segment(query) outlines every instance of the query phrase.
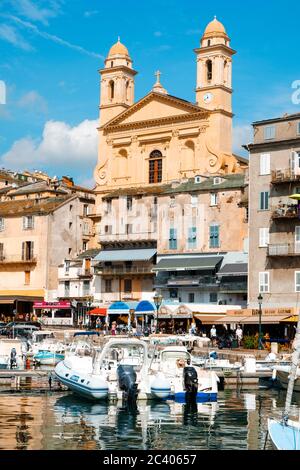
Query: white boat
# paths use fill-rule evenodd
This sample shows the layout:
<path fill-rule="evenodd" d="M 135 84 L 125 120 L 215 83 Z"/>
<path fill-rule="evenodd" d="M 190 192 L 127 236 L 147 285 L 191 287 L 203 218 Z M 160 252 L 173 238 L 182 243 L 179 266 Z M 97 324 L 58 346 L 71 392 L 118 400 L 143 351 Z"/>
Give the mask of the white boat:
<path fill-rule="evenodd" d="M 114 338 L 108 340 L 101 351 L 95 349 L 93 357 L 89 356 L 72 355 L 68 354 L 66 358 L 56 366 L 55 373 L 58 379 L 76 393 L 91 399 L 103 399 L 108 397 L 108 395 L 120 398 L 126 395 L 130 398 L 135 399 L 137 394 L 141 398 L 147 398 L 148 384 L 148 349 L 146 343 L 137 339 L 131 338 Z"/>
<path fill-rule="evenodd" d="M 150 367 L 150 372 L 154 376 L 150 383 L 151 393 L 155 398 L 162 399 L 166 399 L 171 398 L 177 400 L 185 400 L 188 394 L 195 397 L 197 401 L 217 401 L 218 385 L 219 379 L 215 372 L 210 370 L 205 370 L 197 366 L 192 366 L 192 359 L 190 354 L 184 346 L 170 346 L 164 348 L 160 353 L 158 358 L 154 359 Z"/>
<path fill-rule="evenodd" d="M 285 377 L 288 377 L 287 393 L 285 407 L 283 417 L 281 421 L 274 419 L 268 419 L 268 431 L 273 447 L 278 450 L 300 450 L 300 416 L 298 421 L 296 421 L 289 419 L 293 393 L 296 385 L 299 379 L 298 370 L 299 372 L 300 344 L 300 314 L 299 316 L 295 339 L 293 344 L 294 352 L 292 356 L 292 364 L 284 372 L 276 370 L 278 374 L 282 373 Z"/>
<path fill-rule="evenodd" d="M 273 378 L 277 377 L 276 378 L 279 382 L 282 387 L 282 388 L 287 389 L 288 387 L 289 382 L 289 378 L 291 371 L 291 366 L 276 366 L 272 368 L 274 372 Z M 294 385 L 294 391 L 296 392 L 300 392 L 300 367 L 298 367 L 297 370 Z"/>
<path fill-rule="evenodd" d="M 66 347 L 62 342 L 58 342 L 53 331 L 48 331 L 42 330 L 33 333 L 32 338 L 32 343 L 30 348 L 29 355 L 33 356 L 33 359 L 36 364 L 43 365 L 55 365 L 64 358 L 65 351 Z"/>
<path fill-rule="evenodd" d="M 24 359 L 26 352 L 25 347 L 26 349 L 26 344 L 19 339 L 14 339 L 0 338 L 0 369 L 9 369 L 11 368 L 24 369 Z"/>

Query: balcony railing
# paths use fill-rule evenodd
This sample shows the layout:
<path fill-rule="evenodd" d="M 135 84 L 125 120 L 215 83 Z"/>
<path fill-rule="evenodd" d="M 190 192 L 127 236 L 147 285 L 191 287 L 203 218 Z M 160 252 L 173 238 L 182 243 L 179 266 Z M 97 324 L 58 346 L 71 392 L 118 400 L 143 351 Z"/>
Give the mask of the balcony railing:
<path fill-rule="evenodd" d="M 272 219 L 292 219 L 299 218 L 299 214 L 298 205 L 292 204 L 280 204 L 277 206 L 272 207 Z"/>
<path fill-rule="evenodd" d="M 285 243 L 287 244 L 277 244 L 269 245 L 268 248 L 268 256 L 271 257 L 293 256 L 300 256 L 300 243 L 298 244 L 291 244 Z"/>
<path fill-rule="evenodd" d="M 89 277 L 93 275 L 92 271 L 91 269 L 87 269 L 81 268 L 77 270 L 77 275 L 80 277 Z"/>
<path fill-rule="evenodd" d="M 217 282 L 216 278 L 211 277 L 187 276 L 185 277 L 172 277 L 167 279 L 167 284 L 170 286 L 199 286 L 216 286 Z"/>
<path fill-rule="evenodd" d="M 300 171 L 296 171 L 292 169 L 284 169 L 280 170 L 272 171 L 271 180 L 273 184 L 279 184 L 284 183 L 296 181 L 294 182 L 300 182 Z"/>
<path fill-rule="evenodd" d="M 96 268 L 96 272 L 99 274 L 106 275 L 113 275 L 132 274 L 155 274 L 152 272 L 152 268 L 151 266 L 147 267 L 137 267 L 134 266 L 130 267 L 100 267 Z"/>
<path fill-rule="evenodd" d="M 37 258 L 34 255 L 30 256 L 25 256 L 23 259 L 22 255 L 11 255 L 1 254 L 0 257 L 0 263 L 3 264 L 23 263 L 35 263 L 37 262 Z"/>
<path fill-rule="evenodd" d="M 146 232 L 135 233 L 113 234 L 98 233 L 99 241 L 111 242 L 120 241 L 133 241 L 146 240 L 150 240 L 154 239 L 154 236 L 155 232 L 153 231 L 144 231 Z"/>
<path fill-rule="evenodd" d="M 220 292 L 223 293 L 247 293 L 248 288 L 247 283 L 247 282 L 238 283 L 234 282 L 230 283 L 221 283 L 220 286 Z"/>

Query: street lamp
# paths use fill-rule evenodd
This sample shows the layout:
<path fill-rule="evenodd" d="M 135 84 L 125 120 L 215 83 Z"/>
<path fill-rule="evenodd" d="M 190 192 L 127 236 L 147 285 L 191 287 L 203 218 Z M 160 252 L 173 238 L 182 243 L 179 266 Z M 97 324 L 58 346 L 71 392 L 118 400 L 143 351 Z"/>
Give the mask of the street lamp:
<path fill-rule="evenodd" d="M 153 299 L 157 310 L 156 323 L 156 333 L 158 333 L 158 312 L 160 307 L 162 303 L 163 298 L 162 295 L 156 294 Z"/>
<path fill-rule="evenodd" d="M 88 325 L 88 329 L 90 329 L 91 316 L 90 313 L 91 308 L 92 304 L 92 300 L 93 299 L 89 298 L 87 303 L 89 310 L 89 314 Z"/>
<path fill-rule="evenodd" d="M 261 338 L 262 334 L 261 327 L 262 307 L 262 304 L 263 298 L 261 294 L 261 292 L 258 297 L 259 311 L 259 332 L 258 345 L 258 349 L 261 350 L 263 349 L 262 344 Z"/>

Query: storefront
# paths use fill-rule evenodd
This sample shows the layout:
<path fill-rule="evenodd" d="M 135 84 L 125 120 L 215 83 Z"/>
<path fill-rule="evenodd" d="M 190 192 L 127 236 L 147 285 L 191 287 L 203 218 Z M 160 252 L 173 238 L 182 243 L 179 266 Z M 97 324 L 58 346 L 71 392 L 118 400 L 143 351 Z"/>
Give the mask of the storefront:
<path fill-rule="evenodd" d="M 161 307 L 159 312 L 158 319 L 158 326 L 159 330 L 163 333 L 174 333 L 179 334 L 188 333 L 191 324 L 193 319 L 192 313 L 180 310 L 178 306 L 169 305 Z"/>
<path fill-rule="evenodd" d="M 66 301 L 61 301 L 59 302 L 34 302 L 33 309 L 34 307 L 34 312 L 38 319 L 42 324 L 50 326 L 73 326 L 74 321 L 73 309 L 70 302 Z"/>

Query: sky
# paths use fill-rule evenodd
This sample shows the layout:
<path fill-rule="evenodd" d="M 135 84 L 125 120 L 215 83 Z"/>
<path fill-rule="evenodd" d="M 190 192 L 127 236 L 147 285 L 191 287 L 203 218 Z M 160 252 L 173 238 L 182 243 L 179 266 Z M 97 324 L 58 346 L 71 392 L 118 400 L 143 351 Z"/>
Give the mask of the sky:
<path fill-rule="evenodd" d="M 196 64 L 193 48 L 199 47 L 201 37 L 207 24 L 216 16 L 224 24 L 231 41 L 231 47 L 237 51 L 233 64 L 234 151 L 246 155 L 241 145 L 252 141 L 251 122 L 300 111 L 300 104 L 292 100 L 294 82 L 300 80 L 300 58 L 299 35 L 300 2 L 296 0 L 243 1 L 163 0 L 142 1 L 132 0 L 116 0 L 109 2 L 102 0 L 0 0 L 0 80 L 6 84 L 6 104 L 0 104 L 0 167 L 16 170 L 44 170 L 52 176 L 70 175 L 77 183 L 91 187 L 93 183 L 93 172 L 97 159 L 97 130 L 99 111 L 99 74 L 109 50 L 119 36 L 128 49 L 137 71 L 135 90 L 136 101 L 150 91 L 155 81 L 154 71 L 162 71 L 161 82 L 170 94 L 195 102 Z"/>

